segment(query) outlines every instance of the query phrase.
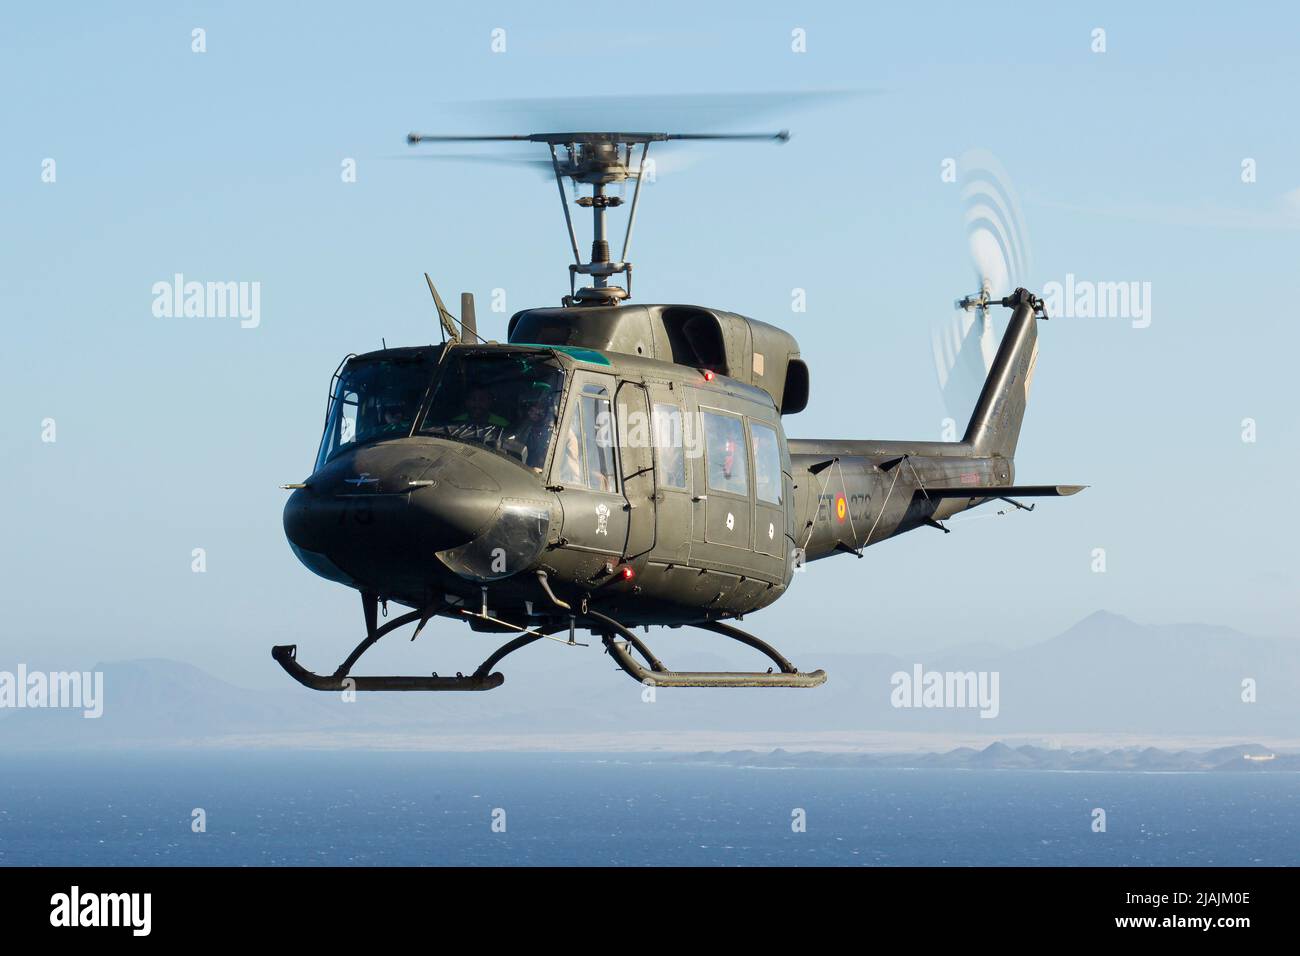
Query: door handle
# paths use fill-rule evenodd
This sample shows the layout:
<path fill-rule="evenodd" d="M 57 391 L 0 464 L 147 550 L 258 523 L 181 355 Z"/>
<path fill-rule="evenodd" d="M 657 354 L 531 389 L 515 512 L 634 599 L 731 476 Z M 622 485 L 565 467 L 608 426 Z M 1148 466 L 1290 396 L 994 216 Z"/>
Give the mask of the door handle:
<path fill-rule="evenodd" d="M 704 495 L 695 495 L 691 498 L 693 502 L 699 502 L 704 501 L 708 499 L 708 494 Z"/>

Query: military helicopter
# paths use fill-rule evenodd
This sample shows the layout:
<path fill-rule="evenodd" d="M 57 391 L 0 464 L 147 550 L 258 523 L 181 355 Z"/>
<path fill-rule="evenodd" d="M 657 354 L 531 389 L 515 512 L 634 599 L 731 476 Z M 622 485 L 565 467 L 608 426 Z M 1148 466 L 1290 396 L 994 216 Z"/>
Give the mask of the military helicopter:
<path fill-rule="evenodd" d="M 784 597 L 805 562 L 851 554 L 921 526 L 939 529 L 956 513 L 998 500 L 1032 511 L 1018 499 L 1075 494 L 1082 485 L 1015 485 L 1014 458 L 1037 356 L 1037 320 L 1047 318 L 1041 300 L 1022 288 L 994 299 L 988 281 L 958 304 L 984 318 L 995 304 L 1012 312 L 964 434 L 958 441 L 786 438 L 783 419 L 807 408 L 811 375 L 794 336 L 775 326 L 721 309 L 681 304 L 632 304 L 630 246 L 650 145 L 678 140 L 786 141 L 786 131 L 760 134 L 565 132 L 473 137 L 409 135 L 408 143 L 510 141 L 544 145 L 559 192 L 574 260 L 561 306 L 524 309 L 511 316 L 506 343 L 484 341 L 478 334 L 472 295 L 462 294 L 459 319 L 450 314 L 426 273 L 443 336 L 441 344 L 385 349 L 344 358 L 333 375 L 320 448 L 310 477 L 292 485 L 282 521 L 297 559 L 317 575 L 360 591 L 366 636 L 331 675 L 316 674 L 298 663 L 296 645 L 275 646 L 272 656 L 297 682 L 322 691 L 478 691 L 500 687 L 505 677 L 495 668 L 506 656 L 543 639 L 580 647 L 579 632 L 596 635 L 619 668 L 641 684 L 675 687 L 816 687 L 827 679 L 823 670 L 800 671 L 773 646 L 731 623 Z M 352 667 L 378 639 L 413 624 L 412 641 L 434 617 L 461 620 L 477 631 L 511 636 L 474 671 L 422 676 L 352 676 Z M 771 661 L 765 671 L 685 672 L 668 669 L 634 628 L 691 626 L 745 644 Z M 621 255 L 611 259 L 606 214 L 624 201 L 607 188 L 634 182 Z M 582 260 L 564 179 L 593 218 L 590 257 Z M 410 609 L 380 624 L 390 602 Z"/>

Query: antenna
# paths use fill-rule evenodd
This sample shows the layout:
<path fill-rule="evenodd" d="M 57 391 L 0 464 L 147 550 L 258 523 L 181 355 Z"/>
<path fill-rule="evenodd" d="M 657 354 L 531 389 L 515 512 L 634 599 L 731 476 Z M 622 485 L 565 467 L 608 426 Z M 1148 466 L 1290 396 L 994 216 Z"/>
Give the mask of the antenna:
<path fill-rule="evenodd" d="M 563 299 L 564 306 L 593 305 L 617 305 L 631 296 L 632 264 L 628 258 L 649 147 L 652 142 L 685 141 L 751 141 L 786 142 L 791 137 L 787 129 L 772 133 L 666 133 L 584 132 L 465 136 L 429 135 L 412 132 L 407 137 L 408 143 L 527 142 L 547 145 L 561 202 L 574 261 L 569 267 L 571 293 Z M 621 189 L 628 180 L 636 181 L 619 259 L 611 259 L 606 218 L 607 210 L 623 205 L 623 196 L 606 194 L 606 187 L 616 183 Z M 592 210 L 592 241 L 589 261 L 583 262 L 562 179 L 572 180 L 576 205 Z M 462 328 L 476 336 L 472 299 L 467 314 L 462 299 Z M 576 289 L 576 275 L 591 276 L 591 285 Z M 610 280 L 617 275 L 626 275 L 626 286 L 613 285 Z M 589 195 L 577 195 L 579 183 L 592 187 Z M 638 163 L 632 165 L 633 147 L 641 146 Z"/>
<path fill-rule="evenodd" d="M 425 272 L 424 276 L 434 301 L 444 335 L 444 341 L 450 339 L 454 344 L 459 342 L 460 336 L 455 324 L 455 320 L 446 309 L 429 274 Z"/>

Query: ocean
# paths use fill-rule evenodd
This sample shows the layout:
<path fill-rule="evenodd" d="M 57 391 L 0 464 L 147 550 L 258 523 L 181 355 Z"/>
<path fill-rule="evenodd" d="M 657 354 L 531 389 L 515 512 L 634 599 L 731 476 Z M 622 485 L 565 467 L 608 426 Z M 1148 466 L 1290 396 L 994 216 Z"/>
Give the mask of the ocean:
<path fill-rule="evenodd" d="M 1052 865 L 1293 865 L 1300 861 L 1300 775 L 1292 773 L 1070 773 L 1002 770 L 762 769 L 689 762 L 667 755 L 357 752 L 203 752 L 4 755 L 0 760 L 0 865 L 630 865 Z M 1093 832 L 1097 807 L 1105 811 L 1106 832 Z"/>

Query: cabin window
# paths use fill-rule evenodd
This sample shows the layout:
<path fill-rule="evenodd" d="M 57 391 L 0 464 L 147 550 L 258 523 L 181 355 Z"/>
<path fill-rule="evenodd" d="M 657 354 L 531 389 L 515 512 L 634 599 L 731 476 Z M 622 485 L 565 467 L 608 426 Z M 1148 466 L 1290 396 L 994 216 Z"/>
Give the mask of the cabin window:
<path fill-rule="evenodd" d="M 582 453 L 583 444 L 581 407 L 579 403 L 574 408 L 565 431 L 557 454 L 558 480 L 565 485 L 585 485 L 585 469 Z"/>
<path fill-rule="evenodd" d="M 750 425 L 755 471 L 755 491 L 758 500 L 778 506 L 782 504 L 782 474 L 780 453 L 776 431 L 771 426 L 750 420 Z"/>
<path fill-rule="evenodd" d="M 660 484 L 667 487 L 685 490 L 687 486 L 686 478 L 685 446 L 682 411 L 675 404 L 657 403 L 653 405 L 652 417 L 653 439 L 658 457 Z"/>
<path fill-rule="evenodd" d="M 563 383 L 563 372 L 550 353 L 458 348 L 449 353 L 419 433 L 476 445 L 514 460 L 539 474 L 555 432 L 558 399 Z"/>
<path fill-rule="evenodd" d="M 747 456 L 745 446 L 744 425 L 739 417 L 721 413 L 701 410 L 701 419 L 705 436 L 708 482 L 711 490 L 745 496 L 749 495 Z"/>
<path fill-rule="evenodd" d="M 588 487 L 594 490 L 612 492 L 617 491 L 614 458 L 614 423 L 607 391 L 602 386 L 588 385 L 583 388 L 582 405 L 584 431 L 586 447 Z"/>
<path fill-rule="evenodd" d="M 433 373 L 433 363 L 425 358 L 401 359 L 380 358 L 376 359 L 360 358 L 349 362 L 340 374 L 330 401 L 325 427 L 315 466 L 317 470 L 343 450 L 371 442 L 408 436 Z"/>
<path fill-rule="evenodd" d="M 559 480 L 562 484 L 587 487 L 593 490 L 612 493 L 617 491 L 614 444 L 615 428 L 607 390 L 602 386 L 589 384 L 584 386 L 572 409 L 558 452 Z"/>
<path fill-rule="evenodd" d="M 356 417 L 360 402 L 360 397 L 356 391 L 346 391 L 342 397 L 339 413 L 339 430 L 338 441 L 339 445 L 348 444 L 356 440 Z"/>

